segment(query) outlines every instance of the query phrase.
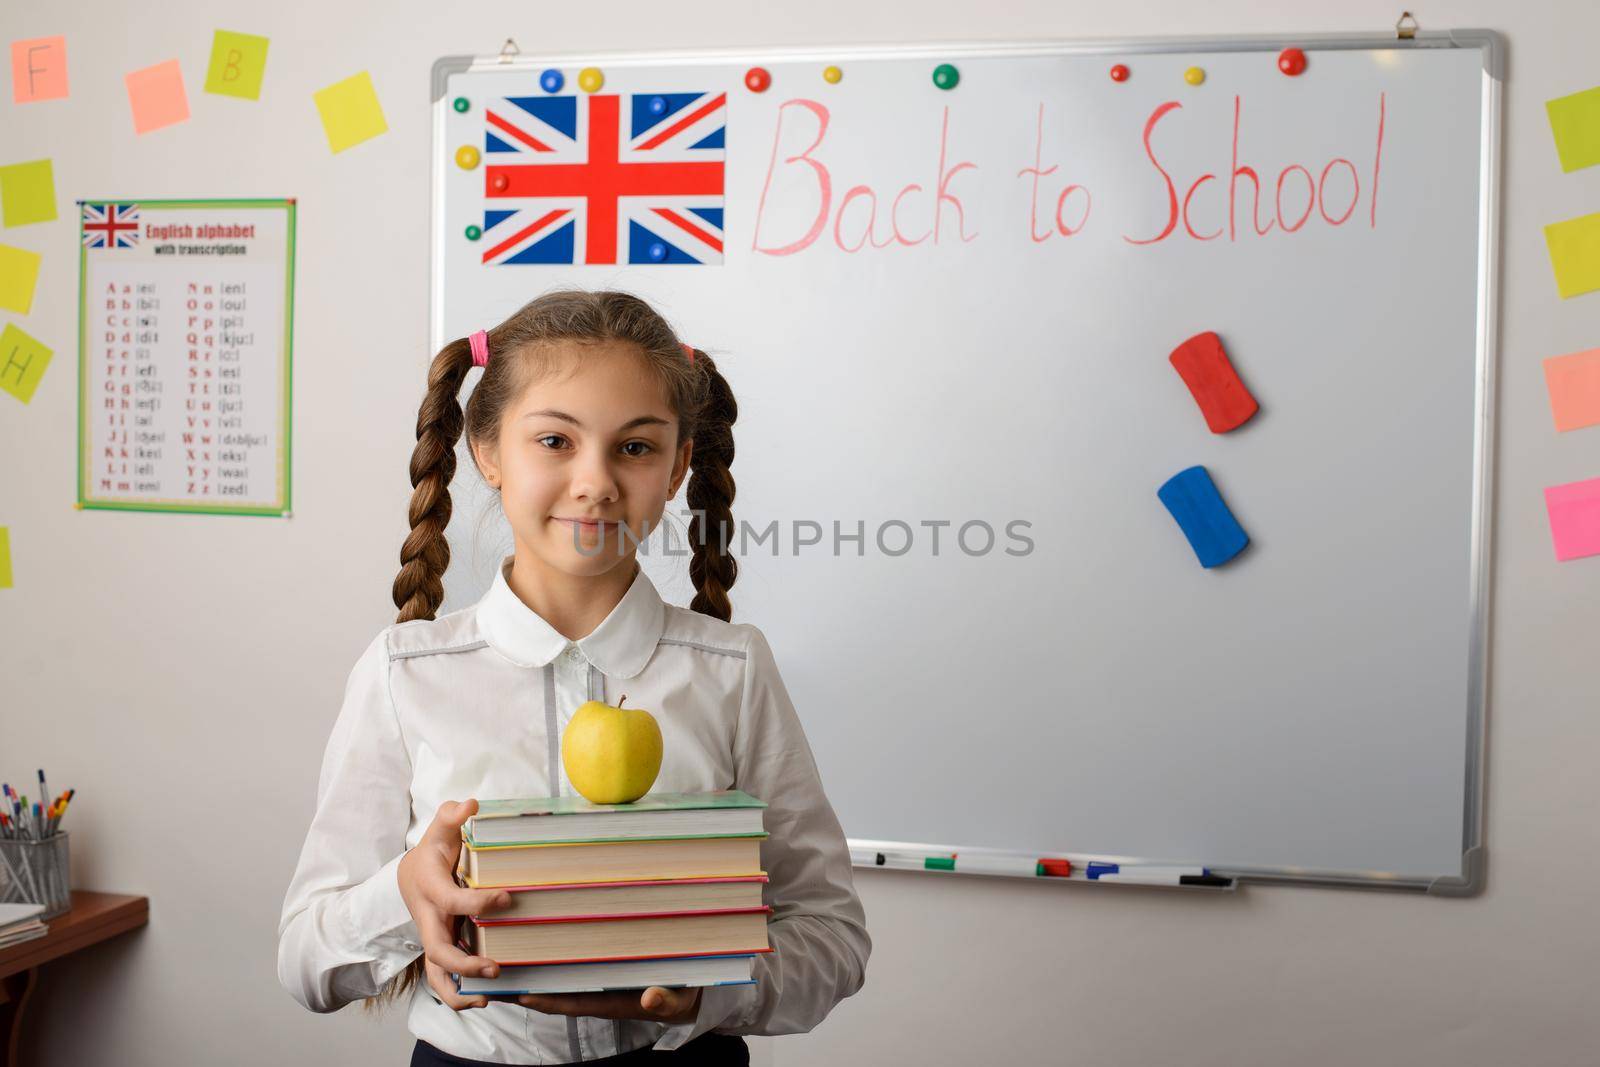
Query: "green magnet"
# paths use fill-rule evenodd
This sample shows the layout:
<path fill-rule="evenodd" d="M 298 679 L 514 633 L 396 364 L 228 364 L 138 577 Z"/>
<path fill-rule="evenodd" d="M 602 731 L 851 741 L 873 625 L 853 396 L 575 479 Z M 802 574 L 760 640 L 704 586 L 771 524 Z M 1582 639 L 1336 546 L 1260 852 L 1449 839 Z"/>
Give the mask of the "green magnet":
<path fill-rule="evenodd" d="M 467 112 L 470 108 L 470 104 L 467 98 L 463 97 L 456 97 L 453 102 L 453 107 L 456 112 L 461 113 Z"/>
<path fill-rule="evenodd" d="M 480 227 L 476 225 L 469 225 L 465 230 L 465 235 L 468 240 L 475 241 L 479 240 L 482 235 L 482 231 Z"/>
<path fill-rule="evenodd" d="M 959 72 L 953 64 L 944 63 L 936 67 L 932 76 L 934 84 L 940 89 L 947 90 L 955 88 L 959 81 Z"/>

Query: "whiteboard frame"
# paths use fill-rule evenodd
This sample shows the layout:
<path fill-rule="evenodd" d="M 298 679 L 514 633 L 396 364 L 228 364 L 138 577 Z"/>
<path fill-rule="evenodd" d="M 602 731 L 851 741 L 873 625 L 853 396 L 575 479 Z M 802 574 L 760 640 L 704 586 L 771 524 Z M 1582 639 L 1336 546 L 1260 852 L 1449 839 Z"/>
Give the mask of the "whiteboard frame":
<path fill-rule="evenodd" d="M 1495 372 L 1498 344 L 1501 113 L 1505 63 L 1505 38 L 1491 29 L 1420 31 L 1410 38 L 1396 33 L 1216 36 L 1173 38 L 1032 41 L 790 48 L 585 52 L 440 57 L 431 69 L 432 127 L 430 217 L 430 343 L 433 353 L 443 347 L 443 255 L 445 236 L 445 94 L 449 75 L 471 71 L 533 71 L 550 65 L 643 66 L 809 61 L 995 58 L 1061 55 L 1132 55 L 1183 52 L 1266 52 L 1291 47 L 1325 50 L 1478 49 L 1484 66 L 1481 99 L 1473 490 L 1470 522 L 1468 691 L 1461 865 L 1458 874 L 1430 878 L 1394 876 L 1385 872 L 1291 867 L 1217 867 L 1213 872 L 1246 883 L 1419 891 L 1440 896 L 1474 896 L 1484 889 L 1487 859 L 1484 836 L 1488 655 L 1489 574 L 1492 525 Z M 956 853 L 1004 855 L 996 850 L 955 845 L 849 838 L 855 868 L 876 868 L 859 854 L 890 852 L 946 856 Z M 1072 861 L 1073 876 L 1043 881 L 1087 883 L 1082 873 L 1088 863 L 1171 863 L 1171 858 L 1051 852 Z"/>

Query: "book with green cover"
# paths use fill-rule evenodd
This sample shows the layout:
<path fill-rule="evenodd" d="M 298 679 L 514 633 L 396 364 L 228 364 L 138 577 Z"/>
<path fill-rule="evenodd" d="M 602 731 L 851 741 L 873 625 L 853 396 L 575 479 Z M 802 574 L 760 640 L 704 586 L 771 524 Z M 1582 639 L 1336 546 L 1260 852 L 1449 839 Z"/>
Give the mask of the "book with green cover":
<path fill-rule="evenodd" d="M 726 837 L 762 834 L 764 802 L 736 788 L 694 793 L 652 793 L 626 804 L 593 804 L 579 795 L 479 800 L 479 811 L 462 826 L 462 837 L 471 847 L 632 840 L 656 838 Z"/>

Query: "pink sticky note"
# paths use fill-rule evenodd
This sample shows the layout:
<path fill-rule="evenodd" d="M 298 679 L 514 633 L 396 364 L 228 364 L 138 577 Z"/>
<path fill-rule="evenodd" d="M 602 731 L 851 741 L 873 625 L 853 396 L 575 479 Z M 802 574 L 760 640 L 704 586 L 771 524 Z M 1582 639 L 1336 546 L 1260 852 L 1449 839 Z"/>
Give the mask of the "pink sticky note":
<path fill-rule="evenodd" d="M 65 40 L 64 36 L 12 41 L 11 53 L 14 103 L 25 103 L 68 97 L 68 77 Z"/>
<path fill-rule="evenodd" d="M 136 133 L 142 134 L 187 120 L 190 115 L 179 62 L 175 59 L 126 74 L 125 81 L 131 106 Z"/>
<path fill-rule="evenodd" d="M 1600 347 L 1568 355 L 1546 358 L 1543 364 L 1555 427 L 1558 432 L 1600 424 Z"/>
<path fill-rule="evenodd" d="M 1545 496 L 1556 556 L 1559 562 L 1600 554 L 1600 477 L 1545 488 Z"/>

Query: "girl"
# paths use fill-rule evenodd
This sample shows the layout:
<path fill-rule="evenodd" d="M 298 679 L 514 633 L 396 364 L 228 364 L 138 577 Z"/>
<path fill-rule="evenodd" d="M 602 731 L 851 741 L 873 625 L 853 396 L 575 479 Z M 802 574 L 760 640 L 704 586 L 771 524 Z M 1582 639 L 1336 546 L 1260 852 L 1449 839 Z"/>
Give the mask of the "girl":
<path fill-rule="evenodd" d="M 728 546 L 735 398 L 709 356 L 678 341 L 665 321 L 640 299 L 618 292 L 562 291 L 537 298 L 495 328 L 448 344 L 432 363 L 411 463 L 411 527 L 393 590 L 400 620 L 380 633 L 355 665 L 323 759 L 315 813 L 281 915 L 278 966 L 281 984 L 308 1009 L 327 1013 L 363 997 L 370 1008 L 410 992 L 409 1028 L 418 1039 L 411 1062 L 417 1064 L 631 1063 L 661 1054 L 690 1063 L 747 1064 L 748 1051 L 740 1035 L 806 1032 L 862 985 L 871 945 L 842 833 L 766 638 L 754 624 L 732 624 L 728 592 L 738 569 Z M 740 788 L 767 802 L 762 850 L 771 952 L 756 957 L 753 985 L 489 999 L 459 996 L 448 974 L 497 974 L 493 961 L 464 954 L 451 941 L 457 918 L 509 903 L 507 892 L 463 889 L 453 880 L 461 824 L 476 808 L 475 796 L 572 795 L 559 752 L 561 731 L 582 702 L 622 698 L 655 714 L 665 743 L 656 792 Z M 516 546 L 481 602 L 439 618 L 455 450 L 464 427 L 475 466 L 500 497 Z M 639 540 L 656 525 L 690 469 L 692 608 L 665 604 L 635 558 Z M 456 397 L 474 365 L 485 369 L 463 412 Z"/>

